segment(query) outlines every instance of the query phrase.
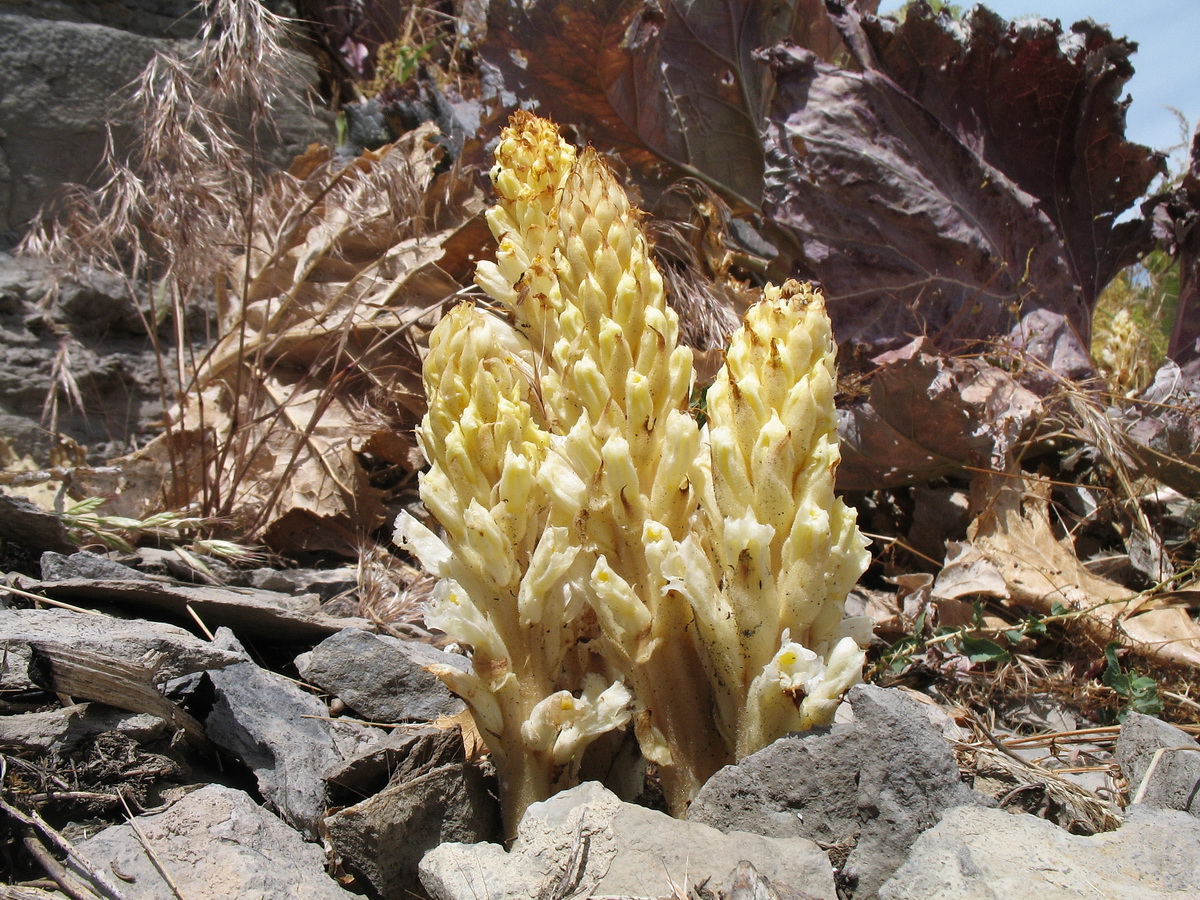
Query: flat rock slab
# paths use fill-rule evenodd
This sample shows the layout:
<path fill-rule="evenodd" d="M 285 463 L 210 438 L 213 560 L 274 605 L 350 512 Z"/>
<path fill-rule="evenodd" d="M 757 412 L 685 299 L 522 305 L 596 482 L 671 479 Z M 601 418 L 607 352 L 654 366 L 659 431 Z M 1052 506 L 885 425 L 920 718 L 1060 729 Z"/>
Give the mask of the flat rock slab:
<path fill-rule="evenodd" d="M 0 609 L 0 646 L 7 646 L 11 652 L 17 645 L 32 646 L 35 651 L 69 653 L 74 650 L 85 650 L 134 665 L 153 675 L 156 681 L 163 681 L 204 670 L 217 668 L 237 662 L 240 657 L 198 638 L 181 628 L 158 622 L 79 613 L 55 609 Z M 21 674 L 14 671 L 11 675 L 16 678 Z"/>
<path fill-rule="evenodd" d="M 171 736 L 168 723 L 155 715 L 133 713 L 94 703 L 83 703 L 69 707 L 21 714 L 0 716 L 0 748 L 19 748 L 47 753 L 51 751 L 62 753 L 73 749 L 86 740 L 100 734 L 115 731 L 141 743 L 146 743 Z"/>
<path fill-rule="evenodd" d="M 157 614 L 166 613 L 185 621 L 193 612 L 210 628 L 221 626 L 232 628 L 240 634 L 280 641 L 317 640 L 352 624 L 364 627 L 371 627 L 365 620 L 338 618 L 322 614 L 317 595 L 294 596 L 259 590 L 176 584 L 133 579 L 121 580 L 68 579 L 21 584 L 23 589 L 77 605 L 108 604 L 122 609 L 143 610 Z"/>
<path fill-rule="evenodd" d="M 703 787 L 687 813 L 688 820 L 707 823 L 723 831 L 740 830 L 768 836 L 806 838 L 850 850 L 841 872 L 858 897 L 870 896 L 905 860 L 914 840 L 951 807 L 992 802 L 963 785 L 950 746 L 930 720 L 922 706 L 899 691 L 859 684 L 848 694 L 855 721 L 783 738 L 734 765 L 719 770 Z"/>
<path fill-rule="evenodd" d="M 513 900 L 557 896 L 617 897 L 626 900 L 671 897 L 702 883 L 708 891 L 730 890 L 741 861 L 747 861 L 783 895 L 833 900 L 836 896 L 832 869 L 821 848 L 802 838 L 775 839 L 744 833 L 724 834 L 708 826 L 674 819 L 663 813 L 625 803 L 597 783 L 589 782 L 530 807 L 521 821 L 512 850 L 507 853 L 499 844 L 443 844 L 427 853 L 420 865 L 421 882 L 433 900 Z"/>
<path fill-rule="evenodd" d="M 323 641 L 310 652 L 302 654 L 294 661 L 302 678 L 337 696 L 360 716 L 375 722 L 433 721 L 442 716 L 454 716 L 465 708 L 464 703 L 452 694 L 437 677 L 424 668 L 435 663 L 466 668 L 469 664 L 465 657 L 447 653 L 422 643 L 367 633 L 357 628 L 346 628 Z"/>
<path fill-rule="evenodd" d="M 233 898 L 267 898 L 283 900 L 345 900 L 357 896 L 342 889 L 324 871 L 324 853 L 241 792 L 214 784 L 193 792 L 162 813 L 137 817 L 137 824 L 164 870 L 187 900 L 229 900 Z M 177 896 L 152 863 L 132 826 L 127 824 L 111 827 L 78 845 L 84 856 L 114 882 L 129 900 L 160 900 Z"/>
<path fill-rule="evenodd" d="M 939 824 L 919 837 L 908 860 L 878 892 L 879 900 L 994 900 L 998 898 L 1036 898 L 1042 900 L 1162 900 L 1200 897 L 1200 823 L 1185 813 L 1132 806 L 1128 820 L 1118 831 L 1078 837 L 1041 818 L 974 806 L 948 810 Z"/>

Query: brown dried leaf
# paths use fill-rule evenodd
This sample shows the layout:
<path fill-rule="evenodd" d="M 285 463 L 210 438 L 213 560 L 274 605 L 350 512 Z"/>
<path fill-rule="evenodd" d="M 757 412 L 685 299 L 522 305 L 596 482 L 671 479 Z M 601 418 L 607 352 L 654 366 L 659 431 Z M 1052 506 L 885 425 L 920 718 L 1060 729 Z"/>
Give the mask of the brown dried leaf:
<path fill-rule="evenodd" d="M 992 479 L 993 503 L 972 524 L 969 537 L 981 554 L 1001 572 L 1012 602 L 1048 613 L 1055 603 L 1082 613 L 1078 621 L 1101 643 L 1115 639 L 1144 653 L 1154 653 L 1166 662 L 1200 667 L 1200 629 L 1183 608 L 1147 608 L 1139 594 L 1087 571 L 1070 547 L 1064 544 L 1053 531 L 1048 514 L 1049 484 L 1015 478 L 1009 482 L 999 476 Z"/>
<path fill-rule="evenodd" d="M 981 360 L 946 357 L 926 339 L 917 339 L 899 350 L 875 358 L 882 367 L 873 379 L 867 401 L 840 412 L 839 430 L 843 458 L 837 473 L 839 490 L 869 490 L 918 482 L 962 469 L 966 465 L 987 467 L 992 461 L 1000 461 L 1041 406 L 1037 397 L 1019 385 L 1006 373 Z"/>
<path fill-rule="evenodd" d="M 355 556 L 358 536 L 382 524 L 385 510 L 358 455 L 369 449 L 378 458 L 411 470 L 416 457 L 413 427 L 424 411 L 417 338 L 437 321 L 441 306 L 463 286 L 441 267 L 447 243 L 458 240 L 450 265 L 463 269 L 460 230 L 482 213 L 483 198 L 459 176 L 434 176 L 439 151 L 429 142 L 434 126 L 427 126 L 339 171 L 319 154 L 310 154 L 298 168 L 306 178 L 278 178 L 262 199 L 252 250 L 235 265 L 218 309 L 220 336 L 203 361 L 167 433 L 120 464 L 133 482 L 128 498 L 141 494 L 141 509 L 113 508 L 134 515 L 196 503 L 203 513 L 221 515 L 242 538 L 263 539 L 282 552 L 324 549 Z"/>

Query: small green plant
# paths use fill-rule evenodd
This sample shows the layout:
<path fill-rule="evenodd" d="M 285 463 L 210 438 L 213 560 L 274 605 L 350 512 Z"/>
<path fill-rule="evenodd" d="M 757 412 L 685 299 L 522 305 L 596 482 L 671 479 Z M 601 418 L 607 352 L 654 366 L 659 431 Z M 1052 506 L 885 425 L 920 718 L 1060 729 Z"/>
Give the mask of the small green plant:
<path fill-rule="evenodd" d="M 936 628 L 927 636 L 927 617 L 924 611 L 916 618 L 911 633 L 892 644 L 881 655 L 875 670 L 896 674 L 907 668 L 930 647 L 944 645 L 949 655 L 966 657 L 971 663 L 1008 662 L 1013 658 L 1012 651 L 992 637 L 1002 637 L 1009 646 L 1014 646 L 1026 637 L 1035 639 L 1047 636 L 1051 624 L 1079 617 L 1080 611 L 1073 611 L 1058 603 L 1053 604 L 1049 615 L 1030 613 L 1013 625 L 1005 627 L 988 626 L 983 619 L 983 602 L 978 600 L 973 605 L 972 620 L 969 624 L 953 628 L 946 627 Z"/>
<path fill-rule="evenodd" d="M 1158 715 L 1164 711 L 1156 680 L 1133 669 L 1127 671 L 1121 667 L 1117 654 L 1121 644 L 1111 641 L 1104 650 L 1107 664 L 1100 680 L 1126 702 L 1116 716 L 1117 722 L 1123 722 L 1132 711 L 1148 715 Z"/>

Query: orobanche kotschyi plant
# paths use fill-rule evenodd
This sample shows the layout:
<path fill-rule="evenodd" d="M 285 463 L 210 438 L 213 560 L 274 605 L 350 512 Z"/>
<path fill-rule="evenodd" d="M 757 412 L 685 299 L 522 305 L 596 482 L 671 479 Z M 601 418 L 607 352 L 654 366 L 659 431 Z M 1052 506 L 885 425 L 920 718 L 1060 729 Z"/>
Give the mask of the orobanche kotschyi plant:
<path fill-rule="evenodd" d="M 641 755 L 655 764 L 668 806 L 680 814 L 708 775 L 789 732 L 829 723 L 840 696 L 860 679 L 869 624 L 844 617 L 844 600 L 869 560 L 853 514 L 832 492 L 839 458 L 834 413 L 834 346 L 822 296 L 807 285 L 768 286 L 730 342 L 724 366 L 708 391 L 704 425 L 689 408 L 694 382 L 691 350 L 679 344 L 677 315 L 669 307 L 635 209 L 595 151 L 576 152 L 546 120 L 519 112 L 501 137 L 492 178 L 500 201 L 487 217 L 499 245 L 495 262 L 481 262 L 476 279 L 501 308 L 496 311 L 461 304 L 433 331 L 423 373 L 429 406 L 418 433 L 429 465 L 420 494 L 445 537 L 402 513 L 396 537 L 439 579 L 426 620 L 472 650 L 473 672 L 436 666 L 436 673 L 467 703 L 498 769 L 507 827 L 512 830 L 526 806 L 575 783 L 592 742 L 631 723 Z M 612 767 L 615 740 L 593 745 Z"/>

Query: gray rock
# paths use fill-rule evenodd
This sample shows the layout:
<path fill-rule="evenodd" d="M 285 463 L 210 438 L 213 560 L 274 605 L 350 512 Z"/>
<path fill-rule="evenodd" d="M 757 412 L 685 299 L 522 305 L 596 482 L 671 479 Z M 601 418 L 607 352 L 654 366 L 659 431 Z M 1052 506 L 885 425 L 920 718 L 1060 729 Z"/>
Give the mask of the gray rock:
<path fill-rule="evenodd" d="M 314 839 L 327 807 L 327 791 L 321 774 L 343 760 L 327 721 L 327 705 L 292 682 L 247 660 L 207 674 L 216 692 L 213 707 L 204 723 L 209 740 L 233 754 L 254 772 L 261 793 L 285 821 Z M 217 634 L 228 645 L 235 646 L 224 629 Z"/>
<path fill-rule="evenodd" d="M 0 173 L 0 233 L 20 231 L 64 183 L 90 181 L 105 149 L 105 122 L 123 98 L 131 96 L 128 88 L 163 42 L 96 24 L 41 20 L 5 11 L 0 16 L 0 156 L 7 164 L 7 171 Z M 129 135 L 128 124 L 115 130 L 118 147 L 126 143 Z"/>
<path fill-rule="evenodd" d="M 947 811 L 941 822 L 918 838 L 907 861 L 878 892 L 879 900 L 993 900 L 1006 897 L 1045 900 L 1097 900 L 1162 900 L 1200 897 L 1200 823 L 1184 813 L 1133 806 L 1126 822 L 1118 831 L 1086 836 L 1075 836 L 1038 817 L 976 807 L 962 807 Z"/>
<path fill-rule="evenodd" d="M 171 52 L 186 56 L 196 47 L 193 42 L 146 37 L 123 27 L 137 27 L 136 3 L 106 4 L 98 23 L 80 15 L 59 15 L 45 3 L 5 4 L 0 25 L 0 234 L 17 235 L 67 183 L 92 183 L 105 148 L 105 124 L 112 121 L 117 154 L 124 156 L 133 141 L 135 112 L 121 107 L 121 101 L 131 95 L 130 86 L 156 52 Z M 319 75 L 313 62 L 299 54 L 293 54 L 274 100 L 274 129 L 265 129 L 260 137 L 261 153 L 270 166 L 282 168 L 311 142 L 334 143 L 335 131 L 332 114 L 312 109 L 310 95 Z M 198 20 L 192 17 L 191 26 L 174 30 L 177 35 L 193 37 Z"/>
<path fill-rule="evenodd" d="M 154 715 L 132 713 L 93 703 L 83 703 L 68 707 L 39 712 L 0 716 L 0 747 L 13 747 L 46 752 L 53 750 L 60 753 L 70 751 L 85 740 L 98 734 L 115 731 L 141 743 L 169 737 L 172 730 L 166 721 Z"/>
<path fill-rule="evenodd" d="M 120 0 L 98 3 L 93 0 L 6 0 L 5 5 L 12 11 L 40 18 L 74 22 L 89 22 L 129 31 L 149 37 L 191 37 L 196 34 L 201 20 L 201 12 L 191 0 Z"/>
<path fill-rule="evenodd" d="M 32 647 L 25 642 L 3 639 L 0 643 L 0 690 L 9 694 L 43 689 L 34 664 L 34 652 Z M 5 608 L 0 610 L 0 614 L 9 611 Z"/>
<path fill-rule="evenodd" d="M 1148 774 L 1149 778 L 1140 802 L 1160 808 L 1184 811 L 1200 818 L 1200 745 L 1187 733 L 1154 717 L 1131 712 L 1123 724 L 1114 751 L 1114 756 L 1129 781 L 1131 793 L 1136 796 Z M 1163 751 L 1155 765 L 1154 758 L 1159 750 Z"/>
<path fill-rule="evenodd" d="M 136 820 L 155 856 L 180 891 L 176 894 L 155 867 L 131 825 L 116 825 L 77 845 L 85 857 L 101 869 L 129 900 L 158 900 L 182 895 L 190 900 L 227 900 L 233 898 L 288 898 L 292 900 L 347 900 L 355 896 L 342 889 L 324 872 L 324 856 L 319 846 L 305 843 L 298 834 L 241 792 L 214 784 L 191 793 L 163 813 L 139 816 Z"/>
<path fill-rule="evenodd" d="M 93 459 L 115 456 L 131 449 L 131 442 L 157 433 L 150 423 L 161 415 L 158 355 L 149 336 L 137 303 L 118 279 L 89 271 L 68 279 L 41 260 L 0 253 L 0 432 L 10 439 L 17 454 L 30 454 L 39 462 L 46 460 L 50 440 L 41 418 L 48 393 L 55 389 L 55 362 L 66 340 L 70 353 L 70 369 L 82 405 L 60 403 L 57 429 L 90 449 Z M 18 536 L 18 543 L 69 554 L 76 548 L 70 540 L 38 543 L 27 533 Z M 169 354 L 174 338 L 160 333 L 160 349 Z M 42 301 L 53 288 L 58 300 L 48 305 Z"/>
<path fill-rule="evenodd" d="M 440 716 L 452 716 L 463 710 L 464 704 L 450 693 L 440 680 L 424 669 L 435 662 L 465 668 L 469 663 L 464 657 L 444 652 L 424 644 L 368 633 L 356 628 L 346 628 L 323 641 L 310 652 L 297 656 L 296 665 L 302 678 L 336 695 L 360 716 L 376 722 L 432 721 Z"/>
<path fill-rule="evenodd" d="M 686 815 L 689 820 L 706 823 L 724 831 L 741 830 L 774 837 L 802 837 L 851 849 L 840 873 L 856 897 L 870 896 L 904 861 L 916 836 L 936 823 L 943 810 L 956 806 L 991 803 L 962 784 L 951 750 L 919 704 L 895 690 L 860 684 L 848 694 L 855 721 L 784 738 L 735 765 L 719 770 L 702 789 Z"/>
<path fill-rule="evenodd" d="M 348 804 L 382 790 L 402 766 L 410 766 L 414 755 L 414 745 L 423 735 L 442 732 L 433 726 L 424 725 L 415 728 L 409 727 L 397 728 L 383 735 L 380 739 L 352 754 L 346 754 L 343 760 L 326 771 L 324 777 L 331 787 L 331 793 Z"/>
<path fill-rule="evenodd" d="M 150 673 L 157 684 L 202 670 L 216 670 L 238 661 L 238 657 L 194 636 L 181 628 L 163 623 L 132 619 L 119 619 L 102 615 L 90 615 L 57 609 L 0 609 L 0 636 L 11 653 L 22 645 L 68 654 L 72 651 L 84 650 L 124 661 Z M 10 667 L 0 684 L 7 689 L 9 676 L 16 680 L 27 675 Z M 36 652 L 29 657 L 29 665 L 36 665 Z"/>
<path fill-rule="evenodd" d="M 443 844 L 426 854 L 420 865 L 421 882 L 433 900 L 511 900 L 555 896 L 666 898 L 703 883 L 710 892 L 729 888 L 740 861 L 748 861 L 780 891 L 816 898 L 836 898 L 832 869 L 820 848 L 803 838 L 771 838 L 744 833 L 724 834 L 705 825 L 673 819 L 663 813 L 625 803 L 598 784 L 589 782 L 530 807 L 522 819 L 511 853 L 496 844 Z"/>
<path fill-rule="evenodd" d="M 47 581 L 55 581 L 75 578 L 121 580 L 150 580 L 149 576 L 142 572 L 104 556 L 86 550 L 73 553 L 69 556 L 49 551 L 43 553 L 40 560 L 42 580 Z"/>
<path fill-rule="evenodd" d="M 249 572 L 247 581 L 250 586 L 266 590 L 292 594 L 314 593 L 324 601 L 329 601 L 358 587 L 358 573 L 356 567 L 347 566 L 334 569 L 295 569 L 281 570 L 269 568 L 259 568 Z"/>
<path fill-rule="evenodd" d="M 29 500 L 0 494 L 0 539 L 35 551 L 52 550 L 72 552 L 75 548 L 61 519 L 57 516 L 40 509 Z M 0 433 L 11 434 L 4 429 L 0 428 Z M 4 401 L 0 400 L 0 409 Z"/>
<path fill-rule="evenodd" d="M 500 838 L 499 810 L 479 771 L 465 761 L 461 735 L 457 728 L 443 731 L 432 729 L 401 735 L 399 740 L 390 742 L 391 779 L 382 791 L 325 819 L 329 841 L 349 871 L 354 872 L 380 898 L 402 898 L 421 895 L 417 866 L 426 852 L 445 842 L 476 843 Z"/>

